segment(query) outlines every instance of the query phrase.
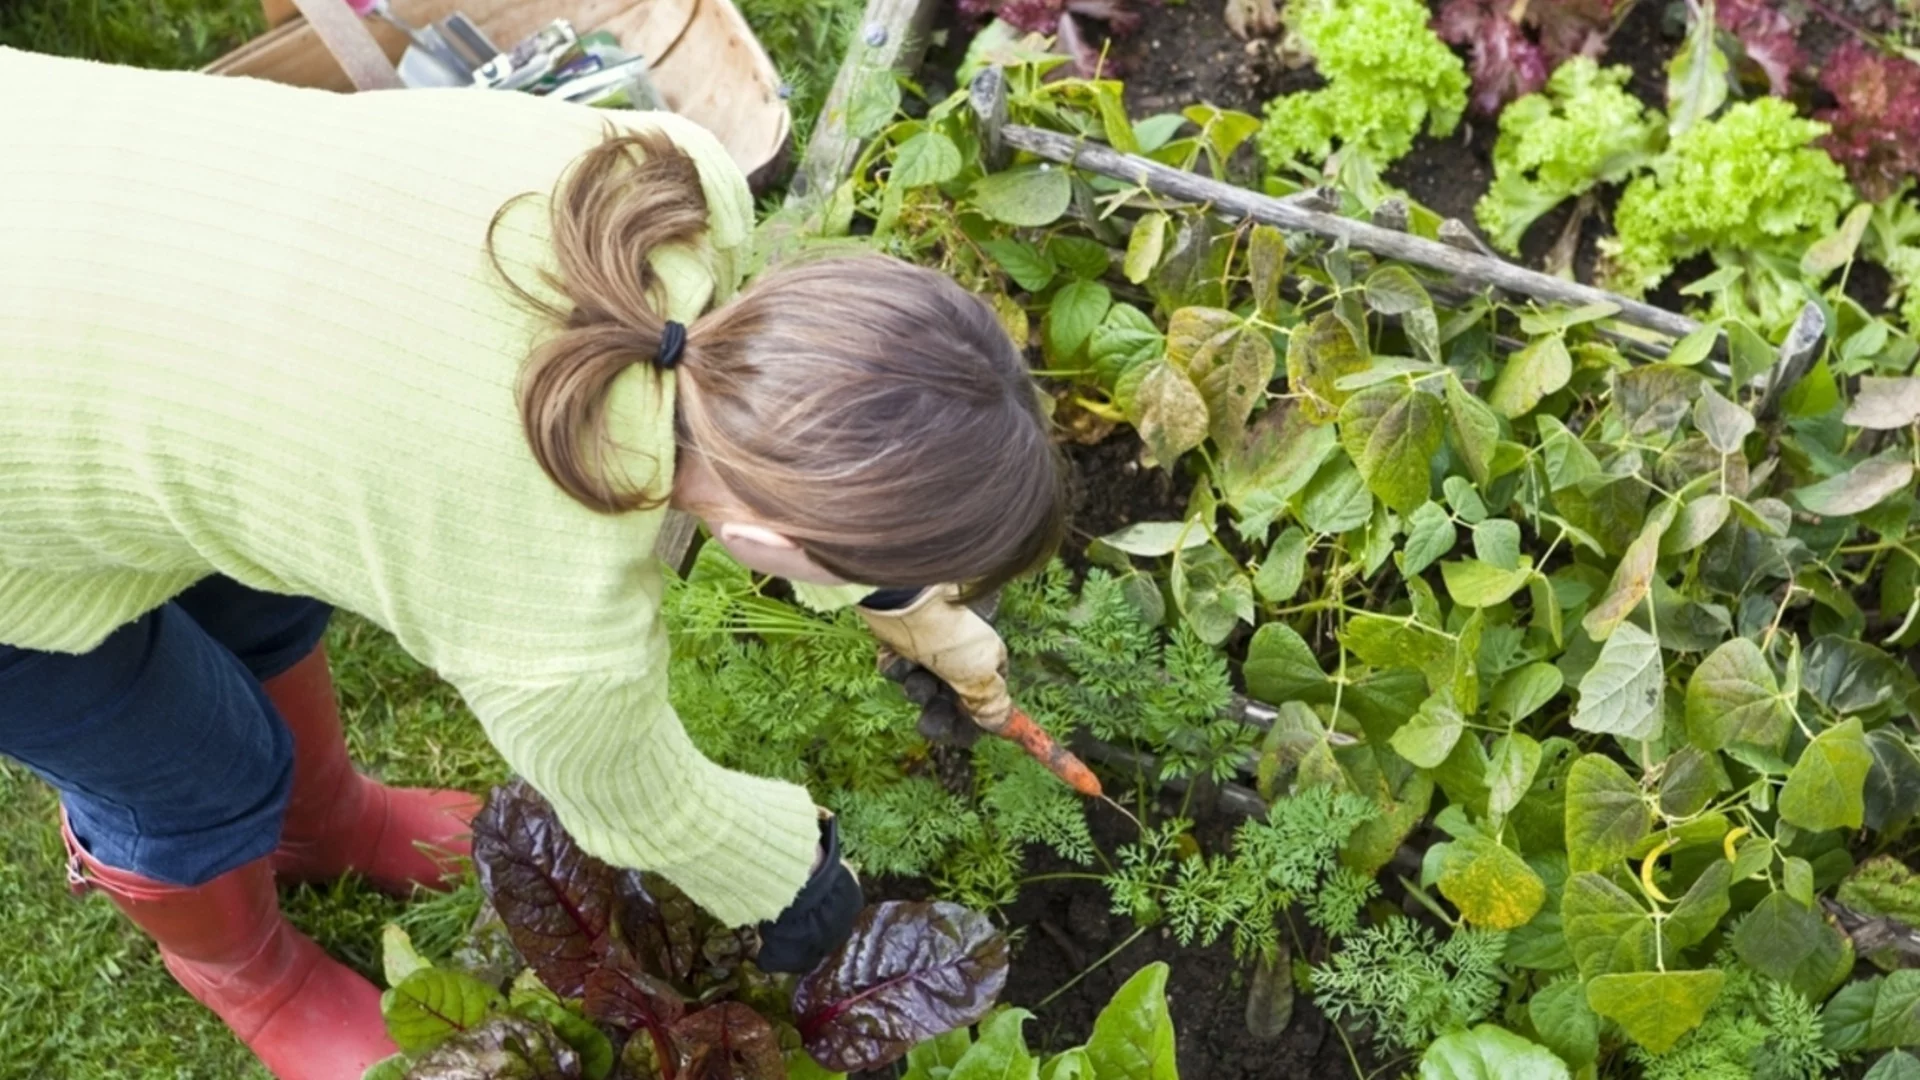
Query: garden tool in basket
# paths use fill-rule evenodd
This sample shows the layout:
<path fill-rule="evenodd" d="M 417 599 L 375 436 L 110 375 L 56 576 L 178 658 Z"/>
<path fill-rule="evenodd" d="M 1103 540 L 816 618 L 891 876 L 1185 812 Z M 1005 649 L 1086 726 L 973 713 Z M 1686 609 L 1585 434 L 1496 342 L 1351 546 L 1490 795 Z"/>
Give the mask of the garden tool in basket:
<path fill-rule="evenodd" d="M 907 656 L 924 653 L 909 622 L 919 610 L 921 620 L 972 622 L 968 610 L 944 595 L 925 596 L 898 612 L 876 612 L 863 608 L 862 615 L 889 650 L 883 654 L 882 671 L 900 684 L 906 696 L 923 710 L 919 730 L 931 741 L 969 747 L 983 731 L 1014 742 L 1082 796 L 1105 798 L 1099 778 L 1077 757 L 1008 699 L 1003 678 L 981 679 L 986 705 L 969 710 L 962 705 L 963 691 L 947 683 L 934 671 Z M 977 630 L 974 636 L 990 636 L 991 630 Z M 983 624 L 988 615 L 974 612 Z M 1000 650 L 996 638 L 991 647 Z"/>

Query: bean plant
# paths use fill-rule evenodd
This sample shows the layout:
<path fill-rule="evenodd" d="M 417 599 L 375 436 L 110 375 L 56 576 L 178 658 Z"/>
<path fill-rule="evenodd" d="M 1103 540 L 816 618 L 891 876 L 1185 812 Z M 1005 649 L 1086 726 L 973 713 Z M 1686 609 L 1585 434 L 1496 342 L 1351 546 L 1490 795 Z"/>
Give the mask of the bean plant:
<path fill-rule="evenodd" d="M 1015 650 L 1057 677 L 1027 683 L 1037 718 L 1068 731 L 1151 746 L 1156 779 L 1242 774 L 1275 806 L 1257 828 L 1284 828 L 1288 807 L 1339 795 L 1365 804 L 1315 803 L 1323 820 L 1342 820 L 1314 888 L 1351 891 L 1354 912 L 1383 884 L 1404 903 L 1318 920 L 1335 945 L 1307 982 L 1318 1002 L 1390 1055 L 1420 1055 L 1424 1076 L 1469 1076 L 1469 1059 L 1537 1065 L 1491 1075 L 1681 1075 L 1680 1062 L 1731 1062 L 1729 1075 L 1806 1075 L 1920 1042 L 1907 973 L 1855 979 L 1858 949 L 1828 906 L 1865 856 L 1906 853 L 1920 792 L 1912 725 L 1920 715 L 1920 538 L 1913 479 L 1920 462 L 1920 390 L 1913 339 L 1842 291 L 1870 220 L 1769 256 L 1774 281 L 1803 253 L 1794 329 L 1743 299 L 1737 266 L 1689 286 L 1712 319 L 1676 342 L 1622 327 L 1613 304 L 1555 308 L 1480 290 L 1321 240 L 1175 205 L 1136 185 L 1039 161 L 990 155 L 963 94 L 875 127 L 858 170 L 813 224 L 829 243 L 871 246 L 945 269 L 986 297 L 1046 378 L 1064 438 L 1139 437 L 1143 466 L 1168 470 L 1192 490 L 1183 513 L 1100 537 L 1082 591 L 1047 584 L 1008 603 Z M 1006 46 L 1009 119 L 1286 194 L 1288 182 L 1245 171 L 1254 118 L 1199 105 L 1176 116 L 1127 118 L 1115 83 L 1047 78 L 1056 61 Z M 1261 857 L 1245 837 L 1220 866 L 1151 821 L 1122 864 L 1099 872 L 1136 917 L 1239 938 L 1251 962 L 1272 954 L 1303 891 L 1283 886 L 1281 903 L 1182 911 L 1153 886 L 1231 879 Z M 1021 627 L 1034 606 L 1087 629 L 1102 592 L 1118 592 L 1165 637 L 1155 670 L 1121 637 L 1056 632 L 1098 646 L 1063 665 Z M 1235 690 L 1276 707 L 1267 732 L 1253 735 L 1228 716 Z M 1102 696 L 1181 703 L 1132 727 L 1104 710 Z M 1443 963 L 1432 982 L 1458 1001 L 1425 993 L 1413 958 Z M 1207 654 L 1228 658 L 1228 681 L 1193 676 Z M 1408 227 L 1433 236 L 1438 219 L 1413 205 Z"/>

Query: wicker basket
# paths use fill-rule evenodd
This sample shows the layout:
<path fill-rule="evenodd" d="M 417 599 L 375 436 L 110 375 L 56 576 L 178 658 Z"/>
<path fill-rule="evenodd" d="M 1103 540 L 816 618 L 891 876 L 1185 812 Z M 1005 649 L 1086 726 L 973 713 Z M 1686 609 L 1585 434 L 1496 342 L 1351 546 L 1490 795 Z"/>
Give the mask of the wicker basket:
<path fill-rule="evenodd" d="M 670 109 L 701 124 L 715 134 L 758 190 L 782 169 L 788 149 L 792 124 L 773 64 L 731 0 L 391 0 L 394 13 L 417 26 L 436 21 L 458 9 L 504 48 L 558 18 L 569 19 L 582 34 L 601 29 L 615 34 L 624 49 L 648 59 L 650 78 Z M 366 82 L 348 77 L 358 48 L 363 71 L 372 50 L 352 38 L 366 36 L 354 27 L 364 26 L 384 54 L 388 70 L 408 44 L 404 34 L 378 20 L 360 21 L 345 9 L 344 0 L 262 0 L 271 30 L 207 66 L 210 73 L 250 76 L 293 85 L 348 91 Z M 346 29 L 345 47 L 332 50 L 312 24 L 296 12 L 296 1 L 331 24 L 345 22 L 333 17 L 344 12 L 354 25 Z M 339 12 L 313 10 L 316 2 L 340 3 Z M 334 42 L 341 43 L 341 27 L 333 24 Z"/>

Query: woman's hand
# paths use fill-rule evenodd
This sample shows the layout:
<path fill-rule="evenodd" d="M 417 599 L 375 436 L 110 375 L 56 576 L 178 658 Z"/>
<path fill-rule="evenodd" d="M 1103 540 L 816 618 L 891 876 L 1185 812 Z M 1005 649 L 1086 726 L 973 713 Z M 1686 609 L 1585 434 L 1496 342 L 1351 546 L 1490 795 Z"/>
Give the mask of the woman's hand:
<path fill-rule="evenodd" d="M 848 939 L 855 919 L 865 905 L 863 891 L 850 866 L 842 860 L 837 825 L 832 816 L 822 811 L 822 841 L 813 874 L 787 909 L 776 919 L 759 927 L 761 946 L 755 962 L 763 971 L 795 974 L 809 971 Z"/>
<path fill-rule="evenodd" d="M 893 610 L 874 610 L 864 606 L 857 608 L 877 638 L 897 655 L 923 667 L 954 690 L 961 706 L 977 725 L 992 731 L 1004 728 L 1013 708 L 1006 685 L 1007 649 L 998 634 L 986 620 L 958 600 L 959 590 L 951 585 L 926 590 L 908 606 Z"/>

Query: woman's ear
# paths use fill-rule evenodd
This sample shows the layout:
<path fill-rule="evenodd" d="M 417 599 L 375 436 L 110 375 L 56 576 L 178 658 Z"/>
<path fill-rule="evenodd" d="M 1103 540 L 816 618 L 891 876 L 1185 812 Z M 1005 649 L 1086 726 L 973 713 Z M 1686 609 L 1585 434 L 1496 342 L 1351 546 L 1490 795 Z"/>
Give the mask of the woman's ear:
<path fill-rule="evenodd" d="M 728 545 L 743 543 L 754 544 L 768 548 L 786 550 L 799 550 L 799 546 L 795 541 L 771 528 L 756 524 L 736 522 L 728 522 L 718 525 L 718 538 Z"/>

